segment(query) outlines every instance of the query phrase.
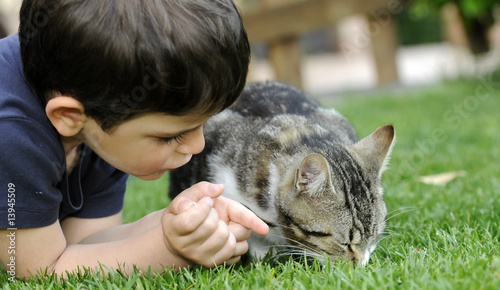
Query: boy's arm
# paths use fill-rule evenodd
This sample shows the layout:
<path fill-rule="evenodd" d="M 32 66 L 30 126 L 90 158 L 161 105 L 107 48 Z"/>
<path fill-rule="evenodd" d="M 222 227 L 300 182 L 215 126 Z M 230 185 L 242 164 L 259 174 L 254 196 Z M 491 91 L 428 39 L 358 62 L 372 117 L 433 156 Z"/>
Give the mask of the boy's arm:
<path fill-rule="evenodd" d="M 153 271 L 161 271 L 163 266 L 172 266 L 183 267 L 188 266 L 187 262 L 169 253 L 164 244 L 162 230 L 159 225 L 132 238 L 113 242 L 93 244 L 78 244 L 68 245 L 58 221 L 57 222 L 47 227 L 28 229 L 18 229 L 15 233 L 15 255 L 9 255 L 7 251 L 0 252 L 1 263 L 7 266 L 11 257 L 15 257 L 15 268 L 16 276 L 25 277 L 38 274 L 39 270 L 43 271 L 47 269 L 49 273 L 53 271 L 59 275 L 64 275 L 66 271 L 73 271 L 82 266 L 94 268 L 100 263 L 111 268 L 116 268 L 120 266 L 125 273 L 131 273 L 133 265 L 146 270 L 150 265 Z M 10 231 L 1 229 L 0 248 L 8 249 L 10 241 L 8 237 Z"/>
<path fill-rule="evenodd" d="M 80 243 L 84 244 L 106 242 L 121 240 L 135 236 L 144 232 L 160 224 L 164 209 L 151 213 L 132 223 L 126 224 L 122 224 L 122 211 L 116 214 L 108 217 L 91 219 L 71 217 L 64 220 L 61 225 L 68 244 L 75 244 Z"/>
<path fill-rule="evenodd" d="M 268 233 L 268 227 L 247 208 L 237 202 L 220 196 L 224 187 L 220 185 L 215 185 L 205 182 L 201 182 L 184 192 L 172 201 L 167 210 L 163 209 L 149 214 L 134 223 L 120 225 L 117 219 L 117 226 L 109 227 L 99 232 L 99 224 L 106 225 L 109 221 L 113 221 L 113 217 L 102 219 L 85 219 L 73 218 L 63 221 L 63 229 L 69 243 L 78 243 L 83 244 L 116 241 L 133 237 L 161 224 L 170 250 L 182 257 L 193 256 L 197 259 L 189 259 L 190 262 L 208 267 L 213 267 L 215 262 L 219 263 L 224 262 L 228 264 L 237 262 L 241 254 L 245 253 L 248 246 L 246 241 L 250 236 L 250 230 L 254 230 L 257 234 L 264 235 Z M 192 236 L 200 235 L 199 228 L 208 227 L 212 232 L 219 231 L 212 240 L 227 241 L 231 240 L 236 245 L 228 245 L 227 248 L 234 247 L 235 256 L 228 260 L 222 259 L 224 253 L 217 253 L 217 246 L 207 247 L 208 242 L 204 245 L 193 243 Z M 204 206 L 201 200 L 205 197 L 212 205 L 199 212 L 200 206 Z M 183 214 L 187 209 L 194 205 L 189 214 Z M 195 245 L 205 247 L 198 250 Z M 81 228 L 89 229 L 84 231 L 77 230 Z M 199 251 L 203 253 L 194 254 Z M 209 251 L 213 251 L 211 256 Z M 210 237 L 205 234 L 207 239 Z"/>
<path fill-rule="evenodd" d="M 246 251 L 248 246 L 245 240 L 250 236 L 250 228 L 259 234 L 266 234 L 268 230 L 267 226 L 251 212 L 239 203 L 225 199 L 216 199 L 222 192 L 223 188 L 211 186 L 207 183 L 200 183 L 185 191 L 172 201 L 166 210 L 156 212 L 133 224 L 113 227 L 94 234 L 87 238 L 83 242 L 96 242 L 88 244 L 75 244 L 81 238 L 98 230 L 100 226 L 94 227 L 90 230 L 81 229 L 88 234 L 77 235 L 76 227 L 68 243 L 63 229 L 58 222 L 46 227 L 30 229 L 20 229 L 15 232 L 15 246 L 16 276 L 27 277 L 31 274 L 36 275 L 38 270 L 54 271 L 58 274 L 76 270 L 78 266 L 95 267 L 100 263 L 111 268 L 120 266 L 124 273 L 130 273 L 134 265 L 145 270 L 150 266 L 153 271 L 160 271 L 165 267 L 181 268 L 196 264 L 211 267 L 224 263 L 231 264 L 237 262 Z M 9 249 L 9 230 L 1 230 L 0 235 L 0 249 Z M 0 251 L 0 259 L 3 265 L 8 265 L 11 255 L 6 251 Z M 118 220 L 118 215 L 109 218 L 99 219 L 104 224 Z M 75 226 L 80 222 L 85 223 L 90 221 L 72 220 Z M 108 234 L 114 231 L 117 236 Z M 160 215 L 161 222 L 156 224 Z M 123 239 L 117 240 L 118 236 Z"/>

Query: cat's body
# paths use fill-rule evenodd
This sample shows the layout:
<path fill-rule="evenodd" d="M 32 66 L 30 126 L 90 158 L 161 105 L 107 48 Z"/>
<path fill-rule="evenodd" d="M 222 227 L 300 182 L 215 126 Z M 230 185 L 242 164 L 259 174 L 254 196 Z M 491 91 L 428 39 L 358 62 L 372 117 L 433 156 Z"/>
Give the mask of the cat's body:
<path fill-rule="evenodd" d="M 204 180 L 225 185 L 224 196 L 241 202 L 269 224 L 271 231 L 267 237 L 254 236 L 249 240 L 250 252 L 254 257 L 262 257 L 272 245 L 295 245 L 311 253 L 321 254 L 325 253 L 335 259 L 344 258 L 363 264 L 367 262 L 384 230 L 387 211 L 383 199 L 383 191 L 380 180 L 382 172 L 393 142 L 394 131 L 391 125 L 382 126 L 369 136 L 359 142 L 350 123 L 335 110 L 322 108 L 295 88 L 275 82 L 249 84 L 238 101 L 230 108 L 210 119 L 204 126 L 206 149 L 185 166 L 171 172 L 170 193 L 172 197 L 197 182 Z"/>

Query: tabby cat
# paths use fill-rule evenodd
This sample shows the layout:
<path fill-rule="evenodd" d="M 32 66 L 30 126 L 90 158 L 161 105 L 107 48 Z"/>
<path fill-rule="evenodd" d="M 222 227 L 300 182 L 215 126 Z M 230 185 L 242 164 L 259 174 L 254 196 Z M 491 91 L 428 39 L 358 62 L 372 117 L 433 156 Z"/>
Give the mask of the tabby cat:
<path fill-rule="evenodd" d="M 231 107 L 210 119 L 204 126 L 206 149 L 185 166 L 171 172 L 170 196 L 174 196 L 195 183 L 204 180 L 225 185 L 224 196 L 238 201 L 253 211 L 270 226 L 270 234 L 264 237 L 254 235 L 249 240 L 250 254 L 257 258 L 262 258 L 274 243 L 293 250 L 290 254 L 301 252 L 321 256 L 326 253 L 332 260 L 341 258 L 365 265 L 384 232 L 387 212 L 383 197 L 381 178 L 391 150 L 395 134 L 392 125 L 381 126 L 367 137 L 359 141 L 353 128 L 347 120 L 335 110 L 322 108 L 298 89 L 281 83 L 268 81 L 248 84 L 238 101 Z"/>

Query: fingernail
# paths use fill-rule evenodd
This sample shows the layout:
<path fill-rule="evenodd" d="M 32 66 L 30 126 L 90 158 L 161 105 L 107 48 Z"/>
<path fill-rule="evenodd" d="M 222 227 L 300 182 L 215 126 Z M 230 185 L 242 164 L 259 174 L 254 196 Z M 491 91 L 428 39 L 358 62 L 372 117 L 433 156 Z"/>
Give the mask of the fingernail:
<path fill-rule="evenodd" d="M 181 204 L 179 208 L 179 210 L 181 213 L 185 211 L 189 208 L 196 204 L 195 202 L 190 201 L 186 201 L 182 203 Z"/>
<path fill-rule="evenodd" d="M 205 197 L 200 201 L 203 202 L 210 206 L 211 208 L 213 205 L 213 199 L 209 197 Z"/>
<path fill-rule="evenodd" d="M 211 184 L 209 188 L 211 190 L 209 191 L 215 192 L 213 191 L 218 191 L 224 186 L 221 184 Z"/>

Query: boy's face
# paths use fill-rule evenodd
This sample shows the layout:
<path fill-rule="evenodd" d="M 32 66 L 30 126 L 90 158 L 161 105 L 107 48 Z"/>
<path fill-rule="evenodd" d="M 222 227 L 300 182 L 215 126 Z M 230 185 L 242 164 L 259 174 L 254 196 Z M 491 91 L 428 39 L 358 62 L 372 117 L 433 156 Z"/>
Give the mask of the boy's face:
<path fill-rule="evenodd" d="M 155 113 L 140 116 L 124 122 L 118 126 L 110 133 L 104 132 L 94 119 L 88 118 L 81 133 L 83 141 L 98 155 L 117 169 L 144 180 L 153 180 L 158 178 L 168 171 L 179 167 L 189 162 L 193 154 L 199 154 L 203 149 L 205 144 L 202 126 L 209 117 L 177 116 Z"/>

